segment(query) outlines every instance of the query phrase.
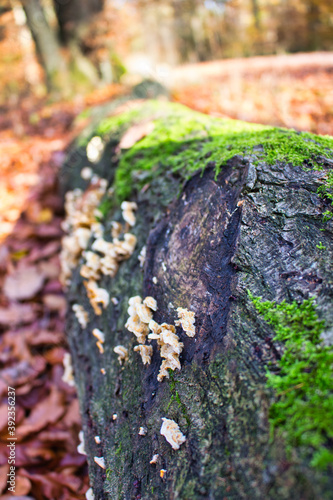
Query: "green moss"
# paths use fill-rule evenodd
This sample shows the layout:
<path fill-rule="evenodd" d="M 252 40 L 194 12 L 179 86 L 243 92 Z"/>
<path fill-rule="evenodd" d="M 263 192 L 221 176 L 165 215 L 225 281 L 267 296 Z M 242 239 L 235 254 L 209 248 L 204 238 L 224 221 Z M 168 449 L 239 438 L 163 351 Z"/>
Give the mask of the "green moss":
<path fill-rule="evenodd" d="M 167 412 L 170 407 L 171 403 L 175 400 L 178 406 L 178 407 L 182 413 L 188 425 L 190 425 L 191 421 L 186 409 L 186 407 L 182 401 L 181 402 L 180 396 L 177 390 L 176 385 L 176 380 L 175 380 L 173 371 L 170 369 L 168 370 L 170 378 L 168 379 L 170 388 L 171 396 L 170 400 L 166 409 Z"/>
<path fill-rule="evenodd" d="M 327 171 L 325 183 L 319 187 L 317 193 L 323 198 L 325 198 L 331 201 L 332 207 L 333 205 L 333 170 Z M 328 210 L 323 213 L 324 219 L 324 221 L 330 220 L 333 216 L 333 212 Z"/>
<path fill-rule="evenodd" d="M 306 300 L 301 304 L 294 302 L 289 304 L 284 301 L 279 304 L 269 301 L 261 302 L 261 298 L 250 296 L 257 310 L 269 324 L 273 326 L 276 333 L 275 340 L 285 343 L 281 359 L 278 363 L 279 373 L 267 372 L 268 385 L 276 391 L 278 399 L 270 408 L 270 422 L 274 431 L 275 427 L 283 432 L 289 447 L 300 446 L 305 453 L 311 455 L 311 465 L 320 468 L 324 469 L 333 464 L 333 452 L 327 446 L 328 441 L 333 439 L 333 398 L 332 383 L 333 351 L 331 347 L 324 346 L 319 336 L 324 331 L 324 322 L 319 319 L 312 300 Z"/>
<path fill-rule="evenodd" d="M 321 137 L 307 133 L 300 133 L 290 130 L 232 120 L 214 118 L 188 109 L 180 105 L 150 101 L 141 108 L 135 109 L 102 121 L 97 130 L 98 134 L 105 135 L 122 133 L 133 124 L 146 120 L 154 120 L 155 127 L 153 131 L 121 154 L 115 180 L 115 191 L 120 201 L 129 197 L 135 185 L 138 190 L 153 177 L 167 170 L 177 174 L 185 180 L 198 170 L 204 169 L 208 161 L 214 161 L 217 174 L 227 161 L 236 155 L 251 154 L 256 146 L 263 146 L 255 150 L 257 161 L 262 160 L 272 165 L 278 161 L 288 162 L 294 165 L 304 165 L 308 167 L 320 167 L 323 157 L 333 158 L 333 138 L 326 136 Z"/>

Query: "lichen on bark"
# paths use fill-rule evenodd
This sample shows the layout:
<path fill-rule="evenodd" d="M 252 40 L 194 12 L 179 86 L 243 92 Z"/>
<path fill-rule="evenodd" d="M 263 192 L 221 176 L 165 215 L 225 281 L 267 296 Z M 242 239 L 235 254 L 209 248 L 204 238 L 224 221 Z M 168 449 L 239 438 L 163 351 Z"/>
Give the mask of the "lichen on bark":
<path fill-rule="evenodd" d="M 108 141 L 103 157 L 93 168 L 113 185 L 116 198 L 104 211 L 106 232 L 110 230 L 110 221 L 121 217 L 118 202 L 128 195 L 138 203 L 137 222 L 133 230 L 138 239 L 136 251 L 120 268 L 115 279 L 103 278 L 102 284 L 118 301 L 82 330 L 72 314 L 68 319 L 68 333 L 82 413 L 91 479 L 96 498 L 144 499 L 259 498 L 298 498 L 329 498 L 332 485 L 329 473 L 311 468 L 311 458 L 295 445 L 287 456 L 285 438 L 277 433 L 270 439 L 268 411 L 278 398 L 266 380 L 267 365 L 277 368 L 283 347 L 275 341 L 273 329 L 257 312 L 246 291 L 270 301 L 302 302 L 313 297 L 319 318 L 324 319 L 328 329 L 333 326 L 332 297 L 332 270 L 326 265 L 332 258 L 332 220 L 323 222 L 322 213 L 329 209 L 330 201 L 319 196 L 317 191 L 331 171 L 332 140 L 268 127 L 213 119 L 170 104 L 150 103 L 103 122 L 91 135 L 99 133 Z M 196 337 L 190 340 L 178 327 L 177 332 L 185 346 L 181 356 L 182 370 L 161 383 L 157 382 L 160 360 L 155 343 L 151 366 L 144 368 L 133 349 L 135 337 L 125 329 L 127 301 L 133 295 L 153 296 L 160 306 L 153 319 L 170 323 L 176 318 L 175 307 L 185 307 L 196 312 Z M 127 151 L 117 152 L 116 147 L 126 128 L 143 120 L 155 120 L 155 130 Z M 84 150 L 85 141 L 80 140 L 81 153 L 74 149 L 65 165 L 63 179 L 65 190 L 79 186 L 79 170 L 88 163 Z M 162 416 L 175 420 L 188 440 L 175 452 L 159 433 Z M 68 300 L 90 308 L 77 268 L 68 293 Z M 96 326 L 106 333 L 104 356 L 98 354 L 91 332 Z M 117 344 L 125 345 L 130 351 L 129 362 L 121 367 L 113 350 Z M 143 245 L 147 245 L 146 262 L 143 273 L 137 259 Z M 108 468 L 105 473 L 93 462 L 93 456 L 104 456 Z M 160 457 L 156 466 L 148 463 L 156 452 Z M 141 425 L 149 429 L 145 437 L 138 434 Z M 94 435 L 101 435 L 101 445 L 95 444 Z M 166 475 L 161 479 L 159 469 L 167 469 Z M 318 250 L 319 241 L 326 250 Z M 99 370 L 106 368 L 105 377 Z"/>

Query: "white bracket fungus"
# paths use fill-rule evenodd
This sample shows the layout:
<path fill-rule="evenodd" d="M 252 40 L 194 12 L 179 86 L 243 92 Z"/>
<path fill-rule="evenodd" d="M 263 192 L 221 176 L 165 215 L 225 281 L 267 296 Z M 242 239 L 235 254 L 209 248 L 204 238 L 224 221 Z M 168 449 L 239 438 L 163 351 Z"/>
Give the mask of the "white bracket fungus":
<path fill-rule="evenodd" d="M 93 174 L 93 170 L 89 167 L 84 167 L 81 171 L 81 173 L 80 174 L 82 179 L 86 180 L 90 180 Z"/>
<path fill-rule="evenodd" d="M 94 329 L 93 329 L 92 333 L 97 339 L 97 340 L 96 344 L 101 354 L 105 353 L 104 352 L 104 348 L 103 345 L 105 341 L 105 336 L 103 332 L 97 328 L 96 328 Z"/>
<path fill-rule="evenodd" d="M 99 304 L 102 304 L 103 308 L 106 308 L 109 303 L 110 299 L 109 294 L 105 289 L 99 288 L 95 281 L 90 280 L 87 282 L 83 282 L 86 289 L 88 297 L 96 315 L 102 315 L 102 310 Z"/>
<path fill-rule="evenodd" d="M 157 463 L 159 456 L 159 454 L 154 454 L 150 462 L 151 465 L 153 465 Z"/>
<path fill-rule="evenodd" d="M 121 205 L 122 212 L 122 216 L 127 223 L 131 226 L 134 226 L 136 221 L 135 214 L 134 216 L 134 211 L 137 210 L 137 204 L 133 202 L 124 201 Z"/>
<path fill-rule="evenodd" d="M 140 267 L 143 268 L 145 262 L 146 254 L 146 246 L 143 246 L 138 257 L 139 263 L 140 263 Z"/>
<path fill-rule="evenodd" d="M 76 304 L 75 303 L 72 307 L 72 311 L 73 310 L 78 321 L 82 328 L 86 328 L 89 321 L 89 316 L 87 310 L 86 312 L 82 305 Z"/>
<path fill-rule="evenodd" d="M 121 365 L 125 362 L 128 361 L 128 349 L 123 346 L 119 345 L 113 348 L 114 352 L 118 355 L 118 360 Z"/>
<path fill-rule="evenodd" d="M 90 487 L 86 492 L 85 494 L 86 498 L 86 500 L 95 500 L 95 499 L 92 488 Z"/>
<path fill-rule="evenodd" d="M 182 444 L 186 441 L 186 437 L 182 433 L 179 428 L 178 424 L 172 420 L 166 418 L 162 418 L 163 423 L 160 430 L 160 434 L 163 435 L 174 450 L 178 450 Z"/>
<path fill-rule="evenodd" d="M 147 336 L 149 332 L 148 324 L 152 318 L 153 314 L 150 308 L 143 304 L 141 296 L 136 296 L 129 299 L 129 307 L 127 311 L 129 315 L 129 317 L 125 325 L 126 328 L 136 336 L 137 340 L 140 344 L 144 344 Z"/>
<path fill-rule="evenodd" d="M 181 369 L 179 358 L 179 356 L 183 348 L 183 343 L 179 341 L 179 337 L 175 333 L 175 326 L 164 323 L 160 325 L 153 320 L 149 322 L 149 327 L 153 333 L 148 335 L 148 339 L 156 339 L 159 347 L 160 347 L 160 357 L 165 358 L 162 362 L 159 373 L 157 378 L 160 383 L 164 377 L 169 378 L 169 374 L 168 369 L 175 370 L 176 368 Z"/>
<path fill-rule="evenodd" d="M 140 345 L 136 346 L 132 349 L 136 352 L 139 352 L 143 363 L 144 365 L 152 363 L 151 362 L 151 358 L 153 353 L 153 349 L 152 346 L 143 345 Z"/>
<path fill-rule="evenodd" d="M 89 161 L 93 163 L 97 163 L 100 159 L 103 153 L 104 149 L 104 144 L 100 136 L 94 136 L 88 143 L 86 147 L 86 154 Z"/>
<path fill-rule="evenodd" d="M 101 468 L 106 469 L 105 461 L 104 457 L 94 457 L 94 459 L 95 463 L 101 467 Z"/>
<path fill-rule="evenodd" d="M 195 325 L 194 327 L 195 319 L 195 313 L 188 310 L 184 308 L 178 307 L 177 310 L 179 320 L 175 321 L 175 325 L 177 326 L 181 325 L 183 329 L 188 337 L 194 337 L 195 335 Z"/>
<path fill-rule="evenodd" d="M 87 455 L 86 451 L 85 451 L 84 434 L 82 430 L 79 433 L 79 437 L 80 443 L 77 447 L 78 454 L 79 453 L 83 455 Z"/>
<path fill-rule="evenodd" d="M 73 369 L 72 365 L 71 356 L 69 353 L 65 353 L 63 359 L 64 373 L 62 377 L 62 380 L 70 386 L 75 386 L 75 382 L 73 374 Z"/>
<path fill-rule="evenodd" d="M 101 440 L 99 436 L 95 436 L 94 439 L 96 443 L 96 444 L 100 444 L 101 442 Z"/>

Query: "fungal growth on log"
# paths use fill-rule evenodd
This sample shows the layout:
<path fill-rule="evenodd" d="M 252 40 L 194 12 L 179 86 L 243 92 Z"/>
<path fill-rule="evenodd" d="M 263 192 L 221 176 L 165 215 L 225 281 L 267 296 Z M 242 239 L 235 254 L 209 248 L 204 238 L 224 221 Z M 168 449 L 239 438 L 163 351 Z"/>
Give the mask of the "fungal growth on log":
<path fill-rule="evenodd" d="M 294 500 L 330 499 L 333 489 L 333 388 L 331 374 L 333 363 L 332 337 L 333 321 L 332 292 L 333 226 L 332 207 L 333 193 L 333 139 L 326 137 L 206 116 L 174 104 L 158 102 L 134 103 L 107 117 L 83 135 L 70 153 L 63 169 L 62 182 L 67 195 L 62 256 L 62 278 L 67 287 L 68 311 L 67 331 L 81 411 L 91 486 L 86 498 L 163 500 L 240 499 Z M 128 130 L 150 122 L 154 124 L 143 137 L 126 149 L 118 147 Z M 66 379 L 74 381 L 68 360 Z"/>

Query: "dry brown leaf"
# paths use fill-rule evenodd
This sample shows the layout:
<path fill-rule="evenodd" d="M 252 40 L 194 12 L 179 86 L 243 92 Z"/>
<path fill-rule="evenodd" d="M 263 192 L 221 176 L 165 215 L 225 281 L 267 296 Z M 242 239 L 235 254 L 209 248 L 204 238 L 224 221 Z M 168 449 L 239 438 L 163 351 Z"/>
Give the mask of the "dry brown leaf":
<path fill-rule="evenodd" d="M 54 345 L 63 344 L 64 340 L 64 336 L 61 332 L 41 330 L 36 332 L 32 331 L 27 334 L 27 340 L 29 345 L 33 346 L 50 345 Z"/>
<path fill-rule="evenodd" d="M 1 434 L 4 430 L 6 434 L 8 430 L 8 428 L 7 430 L 8 424 L 8 409 L 7 404 L 4 404 L 0 406 L 0 432 Z M 21 422 L 24 416 L 24 412 L 22 408 L 21 407 L 17 405 L 15 411 L 15 421 L 16 425 Z"/>
<path fill-rule="evenodd" d="M 130 148 L 139 141 L 152 132 L 155 126 L 154 122 L 146 122 L 134 125 L 127 130 L 121 139 L 118 146 L 119 150 L 122 149 L 128 149 Z"/>
<path fill-rule="evenodd" d="M 0 466 L 0 493 L 3 493 L 6 488 L 7 490 L 7 474 L 9 470 L 9 466 L 8 463 L 4 463 L 6 464 Z"/>
<path fill-rule="evenodd" d="M 55 311 L 59 312 L 60 315 L 65 315 L 67 304 L 65 297 L 62 295 L 50 294 L 46 294 L 48 295 L 43 295 L 43 302 L 46 307 L 51 311 Z"/>
<path fill-rule="evenodd" d="M 10 304 L 8 308 L 0 308 L 0 324 L 5 325 L 15 326 L 15 325 L 31 323 L 36 317 L 37 309 L 34 304 Z"/>
<path fill-rule="evenodd" d="M 4 292 L 7 298 L 11 300 L 24 300 L 32 298 L 40 291 L 44 283 L 45 278 L 44 276 L 37 267 L 29 266 L 31 267 L 23 267 L 18 269 L 13 273 L 7 276 L 4 283 Z"/>
<path fill-rule="evenodd" d="M 15 496 L 25 495 L 29 493 L 31 489 L 31 483 L 29 479 L 18 474 L 16 477 L 15 484 Z"/>
<path fill-rule="evenodd" d="M 0 393 L 2 394 L 5 387 L 5 393 L 8 386 L 13 387 L 17 387 L 24 384 L 37 378 L 39 374 L 45 370 L 46 364 L 45 359 L 39 356 L 34 358 L 33 366 L 26 361 L 21 361 L 14 365 L 10 367 L 6 368 L 1 371 L 0 386 Z"/>
<path fill-rule="evenodd" d="M 54 386 L 52 386 L 49 396 L 39 403 L 32 409 L 30 414 L 16 430 L 16 435 L 18 439 L 22 439 L 32 433 L 37 432 L 45 427 L 49 424 L 55 422 L 64 414 L 65 410 L 63 403 L 64 395 Z"/>
<path fill-rule="evenodd" d="M 60 241 L 52 241 L 44 245 L 36 245 L 31 251 L 27 260 L 31 263 L 36 262 L 36 261 L 50 257 L 59 251 L 61 244 L 60 246 Z"/>
<path fill-rule="evenodd" d="M 54 279 L 60 276 L 60 265 L 58 257 L 57 257 L 55 258 L 40 262 L 38 265 L 40 271 L 46 278 L 50 279 Z"/>

